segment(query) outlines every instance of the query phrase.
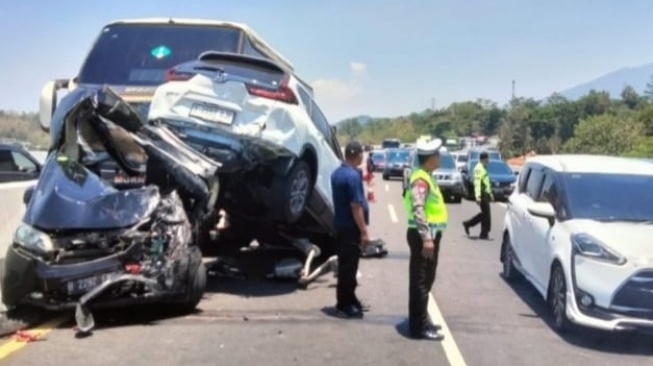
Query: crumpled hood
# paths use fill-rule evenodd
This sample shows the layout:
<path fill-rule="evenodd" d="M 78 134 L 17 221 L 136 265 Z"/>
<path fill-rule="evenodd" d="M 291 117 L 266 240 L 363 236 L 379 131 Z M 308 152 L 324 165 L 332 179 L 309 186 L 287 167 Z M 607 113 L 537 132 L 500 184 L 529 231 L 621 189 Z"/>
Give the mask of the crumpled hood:
<path fill-rule="evenodd" d="M 653 225 L 642 223 L 614 222 L 600 222 L 592 220 L 573 220 L 568 223 L 571 233 L 586 233 L 599 240 L 622 255 L 630 259 L 635 258 L 653 260 Z"/>
<path fill-rule="evenodd" d="M 159 191 L 156 186 L 120 191 L 105 183 L 96 175 L 77 162 L 67 160 L 63 155 L 58 158 L 52 153 L 48 158 L 40 180 L 26 210 L 23 222 L 45 231 L 83 229 L 116 229 L 130 227 L 150 216 L 160 201 Z"/>

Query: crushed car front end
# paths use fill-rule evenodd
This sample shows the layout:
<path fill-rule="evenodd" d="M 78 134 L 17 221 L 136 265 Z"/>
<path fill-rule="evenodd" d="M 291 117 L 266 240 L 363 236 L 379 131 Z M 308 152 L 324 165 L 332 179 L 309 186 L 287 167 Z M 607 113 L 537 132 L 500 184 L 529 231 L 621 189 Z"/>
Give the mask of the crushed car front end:
<path fill-rule="evenodd" d="M 144 125 L 137 112 L 107 87 L 77 88 L 64 98 L 54 115 L 50 151 L 37 185 L 25 195 L 26 211 L 6 255 L 2 288 L 3 302 L 9 307 L 32 305 L 53 310 L 76 307 L 83 320 L 80 328 L 88 329 L 93 324 L 88 308 L 152 301 L 171 301 L 186 309 L 193 309 L 202 297 L 206 280 L 206 275 L 197 241 L 202 220 L 211 215 L 219 192 L 219 185 L 216 177 L 219 164 L 194 151 L 165 128 Z"/>

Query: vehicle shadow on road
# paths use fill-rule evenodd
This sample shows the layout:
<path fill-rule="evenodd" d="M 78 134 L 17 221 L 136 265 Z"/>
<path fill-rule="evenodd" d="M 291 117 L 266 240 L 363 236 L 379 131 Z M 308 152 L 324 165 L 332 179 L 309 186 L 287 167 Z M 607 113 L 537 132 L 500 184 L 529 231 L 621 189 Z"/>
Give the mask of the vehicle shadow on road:
<path fill-rule="evenodd" d="M 599 352 L 618 354 L 641 355 L 653 355 L 653 349 L 650 344 L 653 344 L 653 334 L 633 333 L 616 333 L 584 328 L 577 328 L 567 334 L 561 334 L 555 331 L 553 324 L 553 318 L 549 309 L 545 301 L 537 290 L 530 285 L 525 279 L 519 279 L 512 283 L 508 283 L 508 286 L 518 295 L 520 299 L 530 307 L 533 311 L 549 328 L 554 333 L 566 342 L 575 346 Z M 526 317 L 533 316 L 529 314 L 520 314 L 520 316 Z M 505 282 L 502 276 L 499 274 L 500 279 Z"/>

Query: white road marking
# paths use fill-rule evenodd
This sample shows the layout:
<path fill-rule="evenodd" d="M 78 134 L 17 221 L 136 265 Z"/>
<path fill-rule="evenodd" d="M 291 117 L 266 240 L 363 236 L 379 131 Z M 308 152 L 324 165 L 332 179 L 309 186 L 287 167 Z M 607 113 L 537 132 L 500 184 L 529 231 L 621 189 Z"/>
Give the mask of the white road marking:
<path fill-rule="evenodd" d="M 389 192 L 389 186 L 386 182 L 385 187 L 385 191 L 388 192 Z"/>
<path fill-rule="evenodd" d="M 394 207 L 392 204 L 388 204 L 388 208 L 390 217 L 393 223 L 397 223 L 398 222 L 398 218 Z"/>
<path fill-rule="evenodd" d="M 433 322 L 441 326 L 441 331 L 445 338 L 441 342 L 443 348 L 450 365 L 455 366 L 466 366 L 466 363 L 441 312 L 432 294 L 429 294 L 428 312 Z"/>

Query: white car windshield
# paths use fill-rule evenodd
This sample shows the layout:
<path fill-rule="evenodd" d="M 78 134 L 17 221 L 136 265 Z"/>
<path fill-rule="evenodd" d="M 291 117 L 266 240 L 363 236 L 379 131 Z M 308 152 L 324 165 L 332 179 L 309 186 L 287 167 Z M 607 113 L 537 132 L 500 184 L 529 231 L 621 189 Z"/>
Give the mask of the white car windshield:
<path fill-rule="evenodd" d="M 569 217 L 577 219 L 590 219 L 608 221 L 653 221 L 653 176 L 629 174 L 570 173 L 565 173 L 560 175 L 566 191 L 567 206 Z"/>

